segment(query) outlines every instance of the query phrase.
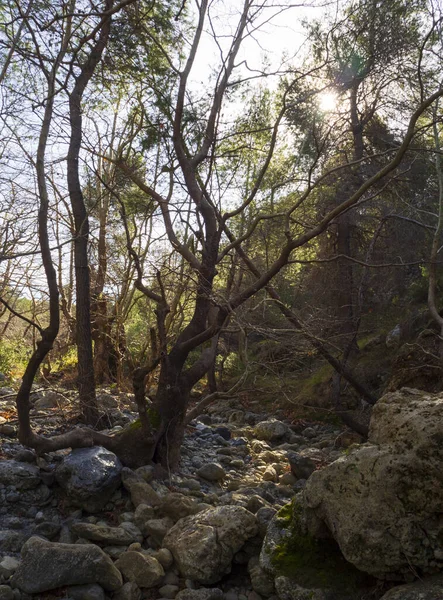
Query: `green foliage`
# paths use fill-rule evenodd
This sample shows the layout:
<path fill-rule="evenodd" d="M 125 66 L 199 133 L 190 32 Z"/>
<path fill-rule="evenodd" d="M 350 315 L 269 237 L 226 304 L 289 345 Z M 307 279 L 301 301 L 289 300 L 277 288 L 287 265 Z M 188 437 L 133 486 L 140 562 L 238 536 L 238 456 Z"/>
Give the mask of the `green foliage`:
<path fill-rule="evenodd" d="M 13 378 L 21 376 L 25 370 L 28 359 L 29 359 L 30 351 L 26 344 L 24 344 L 18 340 L 14 339 L 4 339 L 0 341 L 0 372 Z"/>

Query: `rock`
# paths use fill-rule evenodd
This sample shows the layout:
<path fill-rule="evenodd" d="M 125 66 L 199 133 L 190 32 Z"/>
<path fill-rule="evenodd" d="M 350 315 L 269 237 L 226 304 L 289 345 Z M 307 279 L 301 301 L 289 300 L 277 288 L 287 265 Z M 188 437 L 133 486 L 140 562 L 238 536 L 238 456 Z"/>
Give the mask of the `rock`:
<path fill-rule="evenodd" d="M 32 464 L 35 464 L 37 457 L 35 453 L 35 452 L 25 448 L 21 448 L 15 455 L 15 460 L 19 462 L 24 462 Z"/>
<path fill-rule="evenodd" d="M 292 472 L 287 472 L 282 474 L 279 478 L 279 483 L 283 485 L 294 486 L 297 481 L 297 479 Z"/>
<path fill-rule="evenodd" d="M 257 423 L 254 429 L 254 434 L 257 439 L 266 441 L 273 442 L 277 441 L 286 436 L 290 434 L 290 430 L 288 426 L 284 423 L 280 421 L 276 420 L 268 420 Z"/>
<path fill-rule="evenodd" d="M 13 590 L 7 585 L 0 585 L 0 600 L 14 600 L 15 596 Z"/>
<path fill-rule="evenodd" d="M 126 579 L 137 584 L 141 588 L 151 588 L 157 586 L 161 581 L 165 573 L 163 568 L 159 562 L 154 558 L 138 552 L 129 551 L 122 554 L 114 564 L 122 573 Z"/>
<path fill-rule="evenodd" d="M 386 336 L 385 344 L 387 348 L 397 348 L 400 346 L 401 340 L 402 332 L 400 324 L 397 324 Z"/>
<path fill-rule="evenodd" d="M 182 576 L 207 584 L 215 583 L 226 573 L 230 572 L 232 559 L 248 539 L 257 533 L 257 527 L 254 515 L 242 507 L 234 506 L 222 506 L 205 510 L 193 516 L 186 517 L 178 521 L 165 537 L 163 543 L 172 553 Z"/>
<path fill-rule="evenodd" d="M 443 597 L 443 575 L 439 575 L 413 583 L 399 586 L 392 589 L 383 596 L 380 600 L 441 600 Z"/>
<path fill-rule="evenodd" d="M 200 510 L 197 503 L 195 500 L 183 494 L 177 493 L 168 493 L 162 500 L 160 511 L 165 515 L 171 518 L 175 522 L 183 517 L 195 514 Z"/>
<path fill-rule="evenodd" d="M 316 470 L 316 463 L 308 457 L 302 455 L 294 452 L 288 452 L 287 456 L 290 466 L 292 475 L 293 474 L 296 479 L 308 479 L 312 473 Z"/>
<path fill-rule="evenodd" d="M 137 534 L 129 532 L 121 526 L 119 527 L 110 527 L 102 525 L 97 525 L 89 523 L 79 522 L 81 523 L 74 523 L 71 528 L 72 533 L 81 538 L 109 545 L 118 545 L 127 546 L 134 542 L 141 542 L 144 538 L 136 528 Z"/>
<path fill-rule="evenodd" d="M 17 559 L 11 556 L 4 556 L 0 562 L 0 576 L 7 578 L 11 577 L 18 567 L 20 563 Z"/>
<path fill-rule="evenodd" d="M 23 531 L 19 531 L 7 529 L 3 530 L 0 530 L 0 553 L 16 552 L 20 552 L 21 549 L 26 540 L 29 536 L 29 533 L 27 536 Z"/>
<path fill-rule="evenodd" d="M 224 426 L 219 426 L 214 429 L 214 434 L 219 435 L 224 439 L 226 440 L 230 440 L 232 436 L 231 432 L 229 428 Z"/>
<path fill-rule="evenodd" d="M 197 471 L 197 475 L 202 478 L 208 481 L 218 481 L 224 479 L 226 474 L 222 466 L 217 463 L 207 463 L 200 467 Z"/>
<path fill-rule="evenodd" d="M 98 406 L 102 408 L 107 410 L 111 409 L 118 408 L 119 404 L 118 400 L 116 397 L 111 394 L 103 392 L 104 393 L 97 394 L 97 400 Z"/>
<path fill-rule="evenodd" d="M 152 556 L 158 560 L 165 570 L 170 568 L 172 566 L 173 562 L 173 557 L 171 552 L 166 548 L 160 548 L 159 550 L 152 552 Z"/>
<path fill-rule="evenodd" d="M 287 577 L 281 576 L 276 578 L 275 585 L 279 600 L 327 600 L 327 597 L 324 591 L 319 589 L 309 589 L 303 588 L 298 585 L 291 579 Z"/>
<path fill-rule="evenodd" d="M 38 467 L 25 462 L 19 462 L 15 460 L 5 460 L 0 462 L 0 484 L 13 487 L 19 491 L 25 491 L 34 489 L 41 484 L 41 479 Z"/>
<path fill-rule="evenodd" d="M 180 589 L 178 585 L 167 584 L 163 586 L 157 591 L 160 593 L 163 598 L 170 599 L 174 599 L 176 596 L 179 590 Z"/>
<path fill-rule="evenodd" d="M 122 473 L 122 480 L 124 486 L 131 496 L 131 500 L 134 506 L 137 507 L 141 504 L 145 504 L 149 506 L 159 506 L 161 503 L 161 498 L 157 493 L 144 479 L 129 468 L 123 468 Z"/>
<path fill-rule="evenodd" d="M 67 595 L 74 600 L 105 600 L 105 594 L 103 588 L 97 584 L 88 584 L 86 585 L 71 586 L 67 588 Z"/>
<path fill-rule="evenodd" d="M 310 531 L 314 534 L 320 523 L 324 523 L 337 541 L 346 559 L 361 570 L 381 578 L 402 579 L 410 576 L 411 570 L 432 574 L 443 567 L 442 525 L 440 516 L 443 512 L 443 436 L 441 426 L 443 419 L 443 394 L 434 395 L 405 388 L 400 391 L 383 396 L 374 407 L 370 426 L 369 443 L 353 451 L 321 470 L 313 473 L 307 483 L 304 494 Z"/>
<path fill-rule="evenodd" d="M 148 483 L 154 478 L 154 467 L 151 465 L 145 465 L 140 467 L 135 470 L 136 475 L 140 477 Z"/>
<path fill-rule="evenodd" d="M 273 594 L 275 590 L 274 585 L 274 578 L 264 571 L 259 564 L 259 557 L 255 556 L 250 559 L 248 563 L 248 570 L 250 577 L 253 590 L 264 597 L 267 598 Z"/>
<path fill-rule="evenodd" d="M 155 518 L 156 514 L 154 507 L 143 504 L 139 504 L 136 509 L 134 515 L 134 519 L 135 523 L 145 537 L 149 534 L 145 531 L 145 524 L 149 521 Z"/>
<path fill-rule="evenodd" d="M 262 477 L 263 481 L 270 481 L 275 482 L 278 480 L 278 476 L 276 471 L 274 467 L 270 464 L 265 470 Z"/>
<path fill-rule="evenodd" d="M 113 596 L 113 600 L 141 600 L 141 591 L 135 582 L 126 582 L 121 589 L 116 592 Z"/>
<path fill-rule="evenodd" d="M 270 522 L 276 513 L 276 509 L 270 507 L 264 506 L 258 510 L 256 514 L 256 518 L 258 526 L 258 533 L 261 537 L 265 536 L 268 526 Z"/>
<path fill-rule="evenodd" d="M 150 520 L 145 523 L 143 533 L 146 537 L 150 535 L 157 544 L 161 545 L 163 539 L 167 533 L 172 527 L 174 525 L 174 521 L 168 517 L 165 517 L 161 519 L 154 519 Z"/>
<path fill-rule="evenodd" d="M 65 491 L 71 503 L 91 513 L 100 511 L 109 501 L 112 495 L 120 484 L 122 465 L 116 455 L 102 447 L 76 449 L 66 456 L 56 469 L 56 479 L 58 483 Z"/>
<path fill-rule="evenodd" d="M 37 410 L 55 408 L 65 406 L 70 402 L 64 395 L 52 390 L 46 390 L 40 393 L 40 397 L 35 401 L 34 406 Z"/>
<path fill-rule="evenodd" d="M 198 590 L 188 589 L 180 591 L 175 598 L 177 600 L 223 600 L 224 596 L 222 590 L 218 588 L 212 588 L 210 589 L 200 589 Z"/>
<path fill-rule="evenodd" d="M 61 526 L 57 523 L 45 521 L 45 522 L 40 523 L 34 528 L 33 533 L 35 535 L 43 536 L 50 540 L 53 540 L 57 536 L 61 529 Z"/>
<path fill-rule="evenodd" d="M 27 594 L 34 594 L 69 585 L 80 585 L 92 583 L 97 583 L 110 592 L 118 589 L 123 585 L 121 575 L 108 556 L 97 546 L 90 544 L 64 544 L 49 542 L 40 538 L 31 537 L 22 548 L 22 562 L 12 578 L 12 584 Z"/>

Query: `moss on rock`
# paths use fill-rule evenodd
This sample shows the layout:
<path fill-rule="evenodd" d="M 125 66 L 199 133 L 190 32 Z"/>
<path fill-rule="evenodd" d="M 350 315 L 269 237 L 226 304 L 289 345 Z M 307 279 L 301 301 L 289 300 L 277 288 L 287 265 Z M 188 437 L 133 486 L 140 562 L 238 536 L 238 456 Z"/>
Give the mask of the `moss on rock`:
<path fill-rule="evenodd" d="M 275 518 L 279 525 L 288 532 L 272 550 L 271 555 L 271 563 L 276 575 L 289 577 L 300 586 L 308 588 L 319 588 L 335 591 L 339 593 L 351 593 L 369 584 L 367 575 L 359 571 L 345 560 L 336 543 L 333 539 L 316 539 L 304 531 L 302 519 L 302 506 L 294 499 L 290 504 L 285 505 L 277 514 Z"/>

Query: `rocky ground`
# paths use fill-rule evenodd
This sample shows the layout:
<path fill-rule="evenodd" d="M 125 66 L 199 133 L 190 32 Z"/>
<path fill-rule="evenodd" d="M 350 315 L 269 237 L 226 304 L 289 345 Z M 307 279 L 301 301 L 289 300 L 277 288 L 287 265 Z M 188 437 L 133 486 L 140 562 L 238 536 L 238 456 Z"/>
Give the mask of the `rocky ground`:
<path fill-rule="evenodd" d="M 361 600 L 381 598 L 387 587 L 370 578 L 355 579 L 355 568 L 342 570 L 343 556 L 329 566 L 341 582 L 338 586 L 324 581 L 324 564 L 329 563 L 329 545 L 320 541 L 313 550 L 319 566 L 310 564 L 308 548 L 298 555 L 291 555 L 297 500 L 307 493 L 311 530 L 318 521 L 330 519 L 325 507 L 317 501 L 318 489 L 329 484 L 317 479 L 306 492 L 306 481 L 348 459 L 355 436 L 332 424 L 302 422 L 288 423 L 259 412 L 259 402 L 242 408 L 238 399 L 220 401 L 189 427 L 185 439 L 180 470 L 159 480 L 149 465 L 133 471 L 122 466 L 116 456 L 102 448 L 62 451 L 39 457 L 17 443 L 13 389 L 0 388 L 0 404 L 0 600 L 56 599 L 105 600 L 173 599 L 182 600 Z M 71 393 L 47 390 L 34 393 L 32 419 L 40 433 L 61 432 L 72 426 L 77 414 Z M 102 392 L 98 398 L 109 422 L 109 431 L 116 431 L 137 418 L 130 397 Z M 283 564 L 289 555 L 296 561 L 281 569 L 274 559 L 283 551 Z M 388 600 L 421 598 L 421 596 L 384 596 Z M 305 576 L 295 583 L 290 575 L 302 571 Z M 440 580 L 429 585 L 438 587 L 443 592 Z M 304 532 L 298 543 L 305 542 Z"/>

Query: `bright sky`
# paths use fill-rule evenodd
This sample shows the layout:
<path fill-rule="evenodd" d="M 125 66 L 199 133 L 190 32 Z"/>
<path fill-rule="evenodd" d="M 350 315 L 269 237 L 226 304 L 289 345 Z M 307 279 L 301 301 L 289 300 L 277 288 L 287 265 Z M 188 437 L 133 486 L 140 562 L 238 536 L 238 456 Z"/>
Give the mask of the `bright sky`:
<path fill-rule="evenodd" d="M 264 3 L 269 7 L 262 12 L 257 24 L 263 24 L 257 33 L 245 40 L 242 46 L 237 63 L 245 59 L 249 68 L 260 68 L 263 64 L 264 56 L 268 58 L 270 72 L 274 68 L 278 68 L 281 64 L 281 59 L 284 53 L 290 59 L 300 52 L 304 39 L 301 20 L 318 18 L 325 9 L 319 7 L 319 2 L 310 2 L 311 6 L 298 6 L 288 0 L 281 2 L 273 0 Z M 223 33 L 226 37 L 219 39 L 219 43 L 229 43 L 234 32 L 243 4 L 242 0 L 214 0 L 211 4 L 210 13 L 214 28 L 218 34 Z M 220 55 L 220 51 L 216 44 L 207 26 L 194 66 L 192 79 L 197 83 L 204 83 L 211 69 L 217 67 Z M 284 5 L 293 5 L 286 10 L 281 10 Z"/>

